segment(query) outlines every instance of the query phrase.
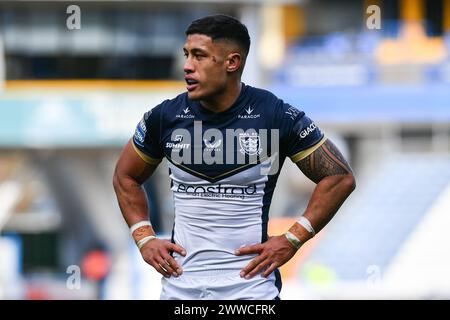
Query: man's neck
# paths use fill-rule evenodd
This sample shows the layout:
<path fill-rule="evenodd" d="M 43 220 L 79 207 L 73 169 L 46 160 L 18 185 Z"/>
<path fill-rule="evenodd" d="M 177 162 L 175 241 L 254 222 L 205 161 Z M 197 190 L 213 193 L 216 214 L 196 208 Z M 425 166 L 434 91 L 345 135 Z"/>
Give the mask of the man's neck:
<path fill-rule="evenodd" d="M 215 113 L 223 112 L 230 108 L 234 104 L 238 98 L 241 92 L 242 84 L 240 81 L 236 81 L 220 94 L 209 99 L 199 101 L 203 107 Z"/>

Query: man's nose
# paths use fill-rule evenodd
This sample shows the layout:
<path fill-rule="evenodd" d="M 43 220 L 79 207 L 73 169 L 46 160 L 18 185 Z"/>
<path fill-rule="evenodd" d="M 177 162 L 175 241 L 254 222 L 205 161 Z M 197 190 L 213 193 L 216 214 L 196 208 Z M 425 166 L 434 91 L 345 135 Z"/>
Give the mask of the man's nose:
<path fill-rule="evenodd" d="M 194 72 L 194 68 L 192 62 L 192 60 L 188 57 L 185 61 L 183 69 L 185 73 L 190 73 Z"/>

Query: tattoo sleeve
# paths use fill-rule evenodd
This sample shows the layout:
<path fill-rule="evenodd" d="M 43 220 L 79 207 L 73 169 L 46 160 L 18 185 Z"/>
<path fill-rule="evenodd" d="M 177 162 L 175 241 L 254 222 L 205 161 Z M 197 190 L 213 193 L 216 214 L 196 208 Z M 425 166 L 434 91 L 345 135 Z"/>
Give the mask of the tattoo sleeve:
<path fill-rule="evenodd" d="M 332 142 L 327 139 L 321 146 L 308 156 L 296 163 L 297 165 L 304 174 L 315 183 L 320 182 L 324 178 L 328 176 L 341 175 L 352 173 L 350 166 L 340 152 Z"/>

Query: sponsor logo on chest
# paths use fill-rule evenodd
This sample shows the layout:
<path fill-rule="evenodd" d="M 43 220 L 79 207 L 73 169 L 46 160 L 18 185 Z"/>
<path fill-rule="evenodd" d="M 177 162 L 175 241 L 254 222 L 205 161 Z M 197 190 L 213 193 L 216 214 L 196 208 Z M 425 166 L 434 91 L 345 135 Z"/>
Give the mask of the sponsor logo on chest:
<path fill-rule="evenodd" d="M 172 140 L 175 142 L 166 142 L 166 148 L 175 149 L 175 150 L 184 149 L 189 149 L 190 147 L 190 143 L 183 143 L 183 136 L 181 135 L 175 135 L 175 138 Z"/>
<path fill-rule="evenodd" d="M 254 108 L 253 108 L 250 106 L 248 106 L 245 110 L 244 108 L 245 112 L 242 114 L 238 115 L 238 118 L 241 119 L 253 119 L 260 118 L 260 114 L 253 114 Z"/>
<path fill-rule="evenodd" d="M 191 110 L 189 107 L 187 107 L 181 111 L 183 112 L 181 113 L 176 115 L 176 118 L 185 119 L 190 119 L 194 118 L 194 115 L 190 114 Z"/>

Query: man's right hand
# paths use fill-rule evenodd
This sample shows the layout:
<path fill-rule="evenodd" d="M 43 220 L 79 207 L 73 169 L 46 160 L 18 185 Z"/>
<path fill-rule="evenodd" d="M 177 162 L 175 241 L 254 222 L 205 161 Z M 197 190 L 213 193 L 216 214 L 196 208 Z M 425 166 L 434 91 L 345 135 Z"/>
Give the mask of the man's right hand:
<path fill-rule="evenodd" d="M 182 270 L 173 257 L 169 254 L 172 252 L 176 252 L 184 256 L 186 255 L 186 251 L 180 246 L 169 241 L 156 238 L 144 244 L 140 250 L 143 258 L 146 262 L 152 266 L 161 274 L 165 277 L 175 276 L 176 278 L 182 274 Z"/>

